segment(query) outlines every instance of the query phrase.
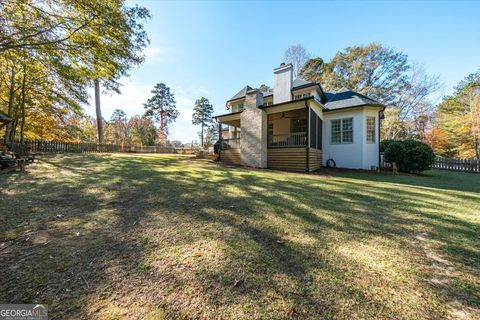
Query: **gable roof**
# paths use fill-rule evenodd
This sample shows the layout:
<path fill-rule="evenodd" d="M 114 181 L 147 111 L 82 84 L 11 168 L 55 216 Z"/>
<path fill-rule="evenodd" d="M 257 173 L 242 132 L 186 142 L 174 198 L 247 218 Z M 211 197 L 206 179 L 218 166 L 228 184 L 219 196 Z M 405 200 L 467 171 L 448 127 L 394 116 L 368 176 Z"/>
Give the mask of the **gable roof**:
<path fill-rule="evenodd" d="M 243 88 L 229 100 L 227 101 L 230 101 L 242 98 L 246 96 L 246 92 L 253 89 L 248 85 Z"/>
<path fill-rule="evenodd" d="M 292 89 L 298 87 L 312 85 L 316 85 L 316 83 L 307 81 L 303 79 L 299 78 L 298 78 L 294 80 L 292 84 Z"/>
<path fill-rule="evenodd" d="M 349 89 L 343 88 L 335 92 L 324 92 L 319 83 L 307 81 L 298 77 L 292 84 L 292 90 L 297 90 L 306 87 L 318 85 L 324 95 L 321 102 L 325 105 L 326 111 L 339 109 L 356 107 L 369 105 L 378 106 L 383 106 L 381 103 L 364 95 Z M 243 88 L 229 100 L 227 102 L 239 99 L 244 98 L 249 90 L 254 90 L 248 85 Z M 264 97 L 273 96 L 273 89 L 262 93 Z"/>
<path fill-rule="evenodd" d="M 264 97 L 271 96 L 273 96 L 273 90 L 268 90 L 270 91 L 262 92 L 262 93 Z"/>
<path fill-rule="evenodd" d="M 336 92 L 326 92 L 326 98 L 325 107 L 330 110 L 369 105 L 375 105 L 382 106 L 379 102 L 357 92 L 350 90 L 346 88 L 343 88 Z"/>
<path fill-rule="evenodd" d="M 298 78 L 292 82 L 292 90 L 298 89 L 302 87 L 306 87 L 310 86 L 319 85 L 318 83 L 311 82 L 304 80 L 300 78 Z M 249 90 L 253 90 L 253 88 L 247 85 L 238 92 L 231 98 L 227 101 L 227 102 L 239 99 L 244 98 Z M 263 92 L 262 93 L 264 97 L 272 96 L 273 95 L 273 91 L 271 88 L 269 91 Z"/>

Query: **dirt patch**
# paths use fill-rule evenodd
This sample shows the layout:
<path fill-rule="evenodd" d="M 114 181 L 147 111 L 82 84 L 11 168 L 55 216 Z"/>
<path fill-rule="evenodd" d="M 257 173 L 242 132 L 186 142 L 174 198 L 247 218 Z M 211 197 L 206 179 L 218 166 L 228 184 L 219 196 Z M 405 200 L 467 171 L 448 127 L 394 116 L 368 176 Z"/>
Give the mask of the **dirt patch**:
<path fill-rule="evenodd" d="M 31 235 L 30 242 L 35 245 L 45 244 L 50 241 L 49 240 L 51 237 L 51 235 L 49 231 L 47 230 L 41 230 Z"/>
<path fill-rule="evenodd" d="M 429 235 L 427 232 L 423 232 L 416 235 L 415 238 L 420 241 L 428 264 L 427 270 L 429 271 L 430 276 L 426 281 L 431 285 L 442 290 L 448 290 L 454 279 L 457 269 L 454 262 L 444 255 L 440 254 L 437 249 L 432 247 L 429 243 Z M 449 315 L 448 318 L 453 319 L 472 320 L 480 318 L 480 310 L 469 307 L 457 300 L 446 301 L 446 307 Z"/>

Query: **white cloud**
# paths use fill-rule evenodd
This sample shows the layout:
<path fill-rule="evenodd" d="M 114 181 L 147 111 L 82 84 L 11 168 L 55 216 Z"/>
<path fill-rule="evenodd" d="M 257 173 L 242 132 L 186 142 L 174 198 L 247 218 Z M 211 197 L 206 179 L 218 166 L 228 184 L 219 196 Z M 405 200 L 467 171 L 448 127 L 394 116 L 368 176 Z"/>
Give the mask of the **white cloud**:
<path fill-rule="evenodd" d="M 129 116 L 136 115 L 136 114 L 140 115 L 144 113 L 143 103 L 151 96 L 152 84 L 143 83 L 132 78 L 133 79 L 124 79 L 120 82 L 124 85 L 121 88 L 121 94 L 101 94 L 101 105 L 103 118 L 108 119 L 115 109 L 122 109 Z M 90 104 L 86 109 L 87 113 L 95 117 L 94 94 L 93 88 L 90 91 Z"/>
<path fill-rule="evenodd" d="M 172 49 L 166 46 L 162 46 L 150 45 L 143 50 L 143 54 L 145 55 L 145 64 L 160 62 L 166 62 L 170 60 L 171 60 L 174 55 L 172 53 Z"/>
<path fill-rule="evenodd" d="M 101 94 L 101 105 L 103 118 L 108 120 L 115 109 L 121 109 L 126 112 L 127 116 L 140 115 L 144 114 L 144 109 L 143 105 L 151 95 L 154 84 L 143 82 L 136 77 L 121 79 L 123 85 L 121 88 L 121 94 Z M 183 142 L 189 142 L 193 140 L 198 140 L 197 132 L 200 130 L 197 126 L 193 126 L 191 122 L 194 104 L 196 99 L 200 97 L 202 92 L 208 92 L 207 89 L 200 87 L 185 87 L 177 86 L 172 88 L 177 104 L 177 108 L 180 114 L 176 121 L 171 127 L 169 140 L 179 140 Z M 90 91 L 90 104 L 85 108 L 86 113 L 95 117 L 94 93 L 93 88 Z"/>

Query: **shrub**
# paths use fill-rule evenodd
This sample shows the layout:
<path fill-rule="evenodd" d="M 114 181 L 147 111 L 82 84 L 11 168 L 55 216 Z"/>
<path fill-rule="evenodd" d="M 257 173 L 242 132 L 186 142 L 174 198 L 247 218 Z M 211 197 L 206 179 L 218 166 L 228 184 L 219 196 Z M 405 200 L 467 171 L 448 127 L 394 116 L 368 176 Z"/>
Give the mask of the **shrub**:
<path fill-rule="evenodd" d="M 405 148 L 403 141 L 387 140 L 388 142 L 386 145 L 384 153 L 385 161 L 389 162 L 393 162 L 397 163 L 397 167 L 403 160 L 405 153 L 404 147 Z"/>
<path fill-rule="evenodd" d="M 395 162 L 399 171 L 411 173 L 418 173 L 427 170 L 434 164 L 435 156 L 430 146 L 422 142 L 414 140 L 406 140 L 404 141 L 390 141 L 386 143 L 384 156 L 386 161 L 391 162 Z"/>
<path fill-rule="evenodd" d="M 380 152 L 385 152 L 386 148 L 392 143 L 398 142 L 395 140 L 383 140 L 380 142 L 379 149 L 380 147 Z"/>

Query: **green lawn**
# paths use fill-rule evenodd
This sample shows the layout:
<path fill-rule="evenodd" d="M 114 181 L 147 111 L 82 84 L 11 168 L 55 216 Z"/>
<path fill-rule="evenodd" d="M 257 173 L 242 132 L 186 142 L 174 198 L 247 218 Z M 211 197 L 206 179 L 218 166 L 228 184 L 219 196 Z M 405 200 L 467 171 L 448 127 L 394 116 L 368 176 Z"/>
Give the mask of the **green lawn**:
<path fill-rule="evenodd" d="M 480 175 L 433 171 L 423 176 L 393 176 L 386 174 L 340 171 L 312 175 L 223 167 L 207 161 L 172 155 L 70 155 L 41 158 L 38 165 L 28 167 L 26 174 L 15 173 L 0 175 L 0 303 L 48 303 L 50 319 L 415 319 L 480 319 Z"/>

